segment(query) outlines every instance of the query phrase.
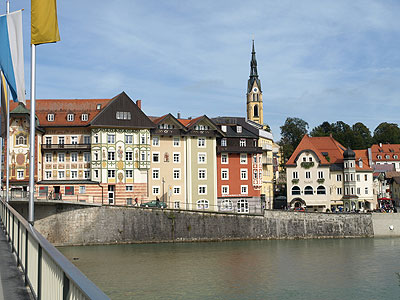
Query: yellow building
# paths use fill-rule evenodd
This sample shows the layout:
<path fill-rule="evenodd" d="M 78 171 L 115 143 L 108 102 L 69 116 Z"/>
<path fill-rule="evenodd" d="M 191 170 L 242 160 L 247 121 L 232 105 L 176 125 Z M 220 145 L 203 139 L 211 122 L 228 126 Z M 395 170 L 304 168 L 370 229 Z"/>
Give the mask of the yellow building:
<path fill-rule="evenodd" d="M 247 95 L 247 118 L 248 122 L 259 130 L 258 146 L 263 148 L 263 153 L 262 157 L 263 163 L 263 183 L 261 191 L 262 197 L 265 197 L 266 208 L 268 209 L 272 208 L 274 189 L 273 152 L 273 134 L 267 131 L 267 127 L 263 122 L 263 98 L 260 79 L 258 77 L 256 54 L 253 39 L 252 50 L 252 55 L 250 65 L 250 76 L 248 82 Z"/>

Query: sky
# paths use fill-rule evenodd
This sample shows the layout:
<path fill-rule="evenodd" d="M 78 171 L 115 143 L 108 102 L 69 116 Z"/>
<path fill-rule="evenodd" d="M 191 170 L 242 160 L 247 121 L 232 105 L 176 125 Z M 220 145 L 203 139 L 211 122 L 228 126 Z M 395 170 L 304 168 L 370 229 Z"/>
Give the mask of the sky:
<path fill-rule="evenodd" d="M 270 126 L 276 140 L 280 139 L 280 128 L 288 117 L 298 117 L 308 122 L 311 129 L 325 121 L 332 122 L 343 121 L 351 125 L 362 121 L 372 132 L 382 122 L 398 123 L 400 108 L 400 1 L 346 0 L 325 1 L 317 0 L 244 1 L 240 0 L 164 1 L 147 0 L 81 1 L 73 0 L 63 1 L 57 2 L 61 42 L 37 46 L 36 99 L 66 99 L 111 98 L 124 91 L 134 100 L 141 99 L 143 112 L 151 116 L 181 113 L 182 117 L 205 115 L 210 117 L 225 116 L 246 117 L 246 92 L 250 69 L 251 39 L 255 39 L 259 76 L 262 85 L 264 109 L 264 122 Z M 23 9 L 25 76 L 28 99 L 30 90 L 30 0 L 10 0 L 11 11 Z M 0 0 L 0 14 L 5 14 L 6 0 Z"/>

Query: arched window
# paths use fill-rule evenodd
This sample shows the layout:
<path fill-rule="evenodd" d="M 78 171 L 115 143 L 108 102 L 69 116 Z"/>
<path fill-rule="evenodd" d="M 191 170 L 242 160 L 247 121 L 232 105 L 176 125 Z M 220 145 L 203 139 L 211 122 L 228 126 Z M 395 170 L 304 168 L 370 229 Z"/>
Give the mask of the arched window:
<path fill-rule="evenodd" d="M 300 187 L 296 186 L 293 186 L 292 189 L 292 195 L 300 195 Z"/>
<path fill-rule="evenodd" d="M 258 117 L 259 116 L 258 105 L 255 105 L 254 108 L 254 117 Z"/>
<path fill-rule="evenodd" d="M 254 95 L 251 97 L 253 97 L 253 101 L 257 100 L 256 99 L 255 96 L 256 98 L 256 94 L 252 94 Z"/>
<path fill-rule="evenodd" d="M 231 211 L 233 208 L 233 204 L 231 200 L 227 199 L 226 200 L 222 200 L 221 205 L 221 211 Z"/>
<path fill-rule="evenodd" d="M 16 137 L 16 145 L 25 145 L 27 144 L 27 140 L 25 136 L 22 133 L 20 134 Z"/>
<path fill-rule="evenodd" d="M 239 200 L 238 199 L 237 206 L 237 212 L 240 213 L 249 213 L 249 205 L 247 200 L 243 199 Z"/>
<path fill-rule="evenodd" d="M 313 188 L 310 186 L 306 186 L 304 189 L 304 194 L 307 195 L 313 195 Z"/>
<path fill-rule="evenodd" d="M 324 186 L 318 186 L 317 189 L 317 194 L 326 194 L 326 190 Z"/>
<path fill-rule="evenodd" d="M 200 199 L 202 200 L 198 200 L 197 203 L 197 209 L 208 209 L 209 207 L 209 201 L 204 199 Z"/>

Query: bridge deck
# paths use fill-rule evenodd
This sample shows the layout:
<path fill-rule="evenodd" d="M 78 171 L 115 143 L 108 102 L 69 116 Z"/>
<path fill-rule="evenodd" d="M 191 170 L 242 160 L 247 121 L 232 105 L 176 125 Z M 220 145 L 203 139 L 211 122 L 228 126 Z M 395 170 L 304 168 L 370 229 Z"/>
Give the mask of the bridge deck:
<path fill-rule="evenodd" d="M 7 241 L 4 231 L 0 227 L 0 300 L 6 300 L 15 299 L 15 300 L 24 299 L 31 300 L 28 291 L 24 284 L 21 271 L 17 268 L 15 259 L 11 251 L 11 247 Z"/>

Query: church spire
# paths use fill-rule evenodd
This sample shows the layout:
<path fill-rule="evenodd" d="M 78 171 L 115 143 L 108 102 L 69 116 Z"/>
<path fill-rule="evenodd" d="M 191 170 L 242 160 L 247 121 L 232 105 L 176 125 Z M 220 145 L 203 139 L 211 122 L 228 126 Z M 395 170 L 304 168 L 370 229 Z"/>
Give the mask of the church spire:
<path fill-rule="evenodd" d="M 254 43 L 254 40 L 252 40 L 252 56 L 250 65 L 251 69 L 250 73 L 250 77 L 257 77 L 258 79 L 257 64 L 256 55 Z"/>

